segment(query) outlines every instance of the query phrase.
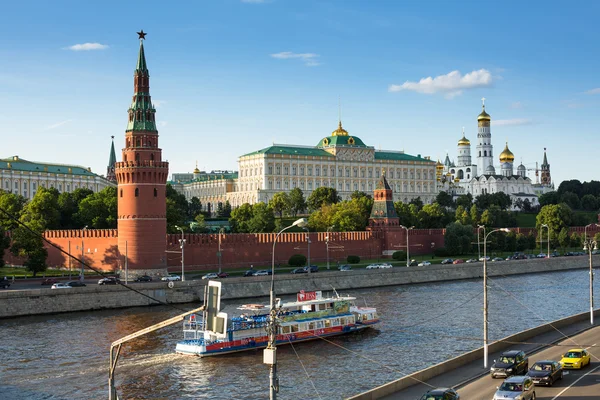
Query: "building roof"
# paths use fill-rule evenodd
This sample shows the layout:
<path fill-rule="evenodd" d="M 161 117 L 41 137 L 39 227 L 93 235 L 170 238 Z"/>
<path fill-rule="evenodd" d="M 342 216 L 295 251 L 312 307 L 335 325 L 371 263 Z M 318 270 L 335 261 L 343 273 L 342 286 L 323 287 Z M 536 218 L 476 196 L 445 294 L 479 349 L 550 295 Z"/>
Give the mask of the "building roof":
<path fill-rule="evenodd" d="M 385 177 L 385 172 L 383 172 L 376 186 L 376 190 L 391 190 L 391 188 L 388 183 L 386 178 Z"/>
<path fill-rule="evenodd" d="M 22 159 L 17 156 L 15 156 L 8 158 L 0 159 L 0 170 L 9 170 L 29 172 L 34 172 L 58 174 L 74 175 L 79 176 L 100 177 L 100 176 L 81 166 L 64 164 L 55 164 L 30 161 Z"/>
<path fill-rule="evenodd" d="M 302 146 L 280 145 L 273 145 L 268 147 L 260 150 L 245 154 L 240 157 L 243 157 L 260 154 L 276 154 L 289 155 L 308 156 L 335 157 L 326 151 L 315 147 Z M 338 138 L 342 138 L 341 136 Z"/>
<path fill-rule="evenodd" d="M 136 68 L 135 72 L 148 72 L 145 56 L 143 44 L 143 40 L 140 40 L 140 46 Z"/>
<path fill-rule="evenodd" d="M 365 147 L 367 147 L 361 139 L 355 136 L 351 136 L 338 134 L 339 135 L 334 135 L 326 137 L 320 140 L 316 147 L 339 146 Z"/>
<path fill-rule="evenodd" d="M 430 159 L 424 158 L 419 155 L 415 156 L 407 154 L 403 152 L 387 151 L 380 150 L 375 152 L 374 156 L 375 160 L 389 160 L 410 161 L 414 161 L 425 162 L 435 164 L 436 162 Z"/>
<path fill-rule="evenodd" d="M 204 182 L 208 181 L 227 180 L 238 179 L 238 172 L 228 172 L 226 173 L 203 173 L 191 180 L 183 182 L 177 181 L 170 181 L 167 183 L 185 183 Z"/>

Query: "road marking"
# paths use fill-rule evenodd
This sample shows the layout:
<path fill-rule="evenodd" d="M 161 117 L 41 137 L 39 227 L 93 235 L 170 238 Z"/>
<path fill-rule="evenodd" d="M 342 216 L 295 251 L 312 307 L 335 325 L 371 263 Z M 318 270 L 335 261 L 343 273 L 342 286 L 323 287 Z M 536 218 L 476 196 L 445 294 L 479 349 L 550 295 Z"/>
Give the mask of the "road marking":
<path fill-rule="evenodd" d="M 600 366 L 597 366 L 597 367 L 589 371 L 580 377 L 574 382 L 559 393 L 554 397 L 551 399 L 553 400 L 557 399 L 559 397 L 570 388 L 586 376 L 593 372 L 594 372 L 599 369 L 600 369 Z"/>

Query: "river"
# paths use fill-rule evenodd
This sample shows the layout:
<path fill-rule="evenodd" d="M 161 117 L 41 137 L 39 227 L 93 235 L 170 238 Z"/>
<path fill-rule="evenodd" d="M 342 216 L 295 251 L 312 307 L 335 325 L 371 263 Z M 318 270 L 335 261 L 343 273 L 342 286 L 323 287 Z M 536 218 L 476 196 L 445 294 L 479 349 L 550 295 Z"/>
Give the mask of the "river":
<path fill-rule="evenodd" d="M 342 399 L 482 346 L 482 280 L 466 280 L 339 292 L 359 297 L 358 303 L 377 307 L 383 321 L 378 328 L 355 334 L 278 348 L 278 372 L 280 379 L 279 399 Z M 108 396 L 108 361 L 110 344 L 113 340 L 180 313 L 167 306 L 148 307 L 15 318 L 0 321 L 0 346 L 2 361 L 0 368 L 0 399 L 102 399 Z M 116 374 L 116 383 L 120 399 L 268 399 L 269 368 L 262 363 L 262 351 L 244 353 L 203 359 L 174 354 L 175 343 L 182 338 L 181 325 L 177 324 L 139 338 L 123 347 Z M 494 340 L 547 322 L 589 310 L 589 276 L 587 270 L 513 276 L 490 279 L 489 301 L 490 339 Z M 224 301 L 226 312 L 235 313 L 235 308 L 244 301 Z M 197 304 L 176 306 L 190 310 Z"/>

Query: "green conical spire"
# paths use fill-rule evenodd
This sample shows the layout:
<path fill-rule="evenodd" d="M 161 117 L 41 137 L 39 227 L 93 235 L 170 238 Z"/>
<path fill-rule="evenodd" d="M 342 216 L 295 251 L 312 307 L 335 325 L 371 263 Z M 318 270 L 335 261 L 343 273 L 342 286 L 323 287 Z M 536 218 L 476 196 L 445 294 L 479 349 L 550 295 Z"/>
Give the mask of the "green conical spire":
<path fill-rule="evenodd" d="M 544 157 L 542 166 L 547 166 L 548 164 L 546 152 L 546 148 L 544 148 Z"/>
<path fill-rule="evenodd" d="M 131 106 L 128 111 L 129 117 L 127 131 L 139 131 L 156 132 L 155 114 L 155 110 L 152 104 L 149 89 L 149 73 L 146 62 L 143 42 L 146 34 L 142 31 L 138 33 L 140 41 L 140 45 L 136 68 L 134 75 L 134 94 Z"/>
<path fill-rule="evenodd" d="M 111 136 L 112 140 L 108 165 L 109 169 L 111 167 L 113 167 L 113 169 L 116 162 L 116 154 L 114 144 L 114 136 Z"/>
<path fill-rule="evenodd" d="M 143 41 L 144 40 L 140 39 L 140 46 L 137 63 L 135 72 L 141 72 L 148 73 L 145 56 L 144 50 Z"/>

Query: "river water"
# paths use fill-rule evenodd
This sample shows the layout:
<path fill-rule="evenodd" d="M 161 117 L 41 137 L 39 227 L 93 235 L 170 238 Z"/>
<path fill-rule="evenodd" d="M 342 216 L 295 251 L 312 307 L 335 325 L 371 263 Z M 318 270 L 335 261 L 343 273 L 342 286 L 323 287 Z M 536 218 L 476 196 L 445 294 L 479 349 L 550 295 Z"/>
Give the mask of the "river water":
<path fill-rule="evenodd" d="M 279 399 L 342 399 L 482 346 L 482 280 L 462 281 L 389 287 L 339 292 L 357 296 L 359 303 L 377 307 L 383 321 L 377 328 L 354 334 L 278 348 L 278 372 L 280 379 Z M 0 321 L 0 399 L 105 399 L 108 395 L 108 361 L 110 344 L 113 340 L 180 313 L 166 306 L 161 306 L 16 318 Z M 262 351 L 242 353 L 202 359 L 174 354 L 175 343 L 182 338 L 181 325 L 177 324 L 139 338 L 123 347 L 116 374 L 117 389 L 121 399 L 268 399 L 269 368 L 262 363 Z M 589 276 L 586 270 L 503 277 L 490 279 L 489 301 L 490 339 L 497 339 L 554 320 L 589 310 Z M 226 312 L 235 313 L 235 308 L 245 301 L 224 301 Z M 177 306 L 189 310 L 198 305 L 189 304 Z"/>

